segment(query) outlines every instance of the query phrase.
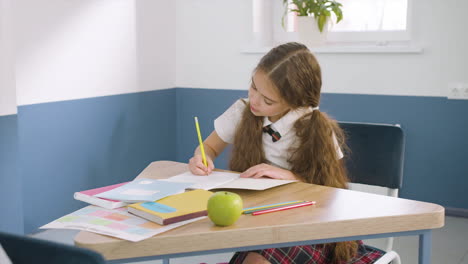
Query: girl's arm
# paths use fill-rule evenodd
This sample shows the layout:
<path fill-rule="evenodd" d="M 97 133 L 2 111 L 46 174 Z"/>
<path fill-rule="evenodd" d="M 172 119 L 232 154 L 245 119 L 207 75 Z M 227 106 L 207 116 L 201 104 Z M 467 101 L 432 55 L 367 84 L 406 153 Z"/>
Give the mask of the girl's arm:
<path fill-rule="evenodd" d="M 263 163 L 251 167 L 244 172 L 239 175 L 243 178 L 257 178 L 266 177 L 274 179 L 287 180 L 298 180 L 298 179 L 295 174 L 288 170 L 276 167 L 268 164 Z"/>
<path fill-rule="evenodd" d="M 214 130 L 205 140 L 203 143 L 206 157 L 208 166 L 207 168 L 203 163 L 202 156 L 199 147 L 196 148 L 194 155 L 189 161 L 189 168 L 192 173 L 196 175 L 207 175 L 211 173 L 214 168 L 213 160 L 223 151 L 228 144 L 221 139 Z"/>

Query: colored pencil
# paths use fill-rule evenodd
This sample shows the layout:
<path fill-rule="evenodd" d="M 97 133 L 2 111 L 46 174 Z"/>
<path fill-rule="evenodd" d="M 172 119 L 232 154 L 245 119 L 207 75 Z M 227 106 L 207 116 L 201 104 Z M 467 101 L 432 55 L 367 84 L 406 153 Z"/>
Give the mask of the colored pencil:
<path fill-rule="evenodd" d="M 254 212 L 257 211 L 273 208 L 289 205 L 294 204 L 305 202 L 306 201 L 301 200 L 297 200 L 295 201 L 291 201 L 279 203 L 265 205 L 254 207 L 244 208 L 243 210 L 243 214 L 249 214 Z"/>
<path fill-rule="evenodd" d="M 274 208 L 258 211 L 252 213 L 254 216 L 268 213 L 275 212 L 279 211 L 292 209 L 316 204 L 316 202 L 314 201 L 308 201 L 306 202 L 295 204 L 285 206 Z"/>

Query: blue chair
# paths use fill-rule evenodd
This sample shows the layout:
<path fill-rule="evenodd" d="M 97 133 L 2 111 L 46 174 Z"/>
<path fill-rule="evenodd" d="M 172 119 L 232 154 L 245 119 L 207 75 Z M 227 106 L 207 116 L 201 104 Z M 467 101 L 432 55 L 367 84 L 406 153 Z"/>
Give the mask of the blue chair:
<path fill-rule="evenodd" d="M 343 122 L 339 122 L 340 127 L 343 129 L 347 138 L 347 144 L 350 150 L 345 159 L 346 166 L 351 182 L 374 186 L 378 186 L 387 188 L 387 195 L 394 197 L 398 197 L 398 191 L 402 187 L 404 158 L 405 140 L 403 131 L 399 125 L 365 123 Z M 393 238 L 388 238 L 386 242 L 385 255 L 375 263 L 388 263 L 392 261 L 397 264 L 401 262 L 399 255 L 393 249 Z"/>
<path fill-rule="evenodd" d="M 106 263 L 105 259 L 97 252 L 86 249 L 73 246 L 25 236 L 0 232 L 0 243 L 13 264 L 19 264 L 42 263 L 55 264 L 102 264 Z"/>

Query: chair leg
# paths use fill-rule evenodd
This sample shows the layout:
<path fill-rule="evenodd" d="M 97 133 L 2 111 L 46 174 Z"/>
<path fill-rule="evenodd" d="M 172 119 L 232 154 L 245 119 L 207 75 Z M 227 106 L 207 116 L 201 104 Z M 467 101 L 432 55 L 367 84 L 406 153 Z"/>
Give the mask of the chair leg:
<path fill-rule="evenodd" d="M 399 189 L 396 189 L 388 188 L 387 192 L 388 196 L 394 197 L 398 197 L 398 195 Z"/>
<path fill-rule="evenodd" d="M 386 239 L 387 241 L 385 251 L 388 252 L 392 251 L 393 249 L 393 244 L 394 238 L 392 237 L 390 237 Z"/>
<path fill-rule="evenodd" d="M 387 237 L 387 242 L 385 251 L 388 252 L 392 251 L 393 249 L 393 244 L 394 238 L 392 237 L 388 238 Z M 398 194 L 399 190 L 397 189 L 393 189 L 389 188 L 388 191 L 388 196 L 394 197 L 398 197 Z"/>
<path fill-rule="evenodd" d="M 401 264 L 401 260 L 399 255 L 397 253 L 394 260 L 394 264 Z"/>
<path fill-rule="evenodd" d="M 401 260 L 399 255 L 395 251 L 391 251 L 386 253 L 383 256 L 375 262 L 373 263 L 376 264 L 388 264 L 392 262 L 395 264 L 401 264 Z"/>

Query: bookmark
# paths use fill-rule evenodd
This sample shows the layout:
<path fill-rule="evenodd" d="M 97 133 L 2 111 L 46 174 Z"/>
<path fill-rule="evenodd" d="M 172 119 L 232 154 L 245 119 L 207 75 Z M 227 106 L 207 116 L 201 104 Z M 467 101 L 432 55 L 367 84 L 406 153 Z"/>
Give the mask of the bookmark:
<path fill-rule="evenodd" d="M 141 206 L 149 210 L 161 213 L 171 213 L 177 211 L 177 209 L 166 205 L 155 202 L 143 202 L 145 203 L 141 203 Z"/>

